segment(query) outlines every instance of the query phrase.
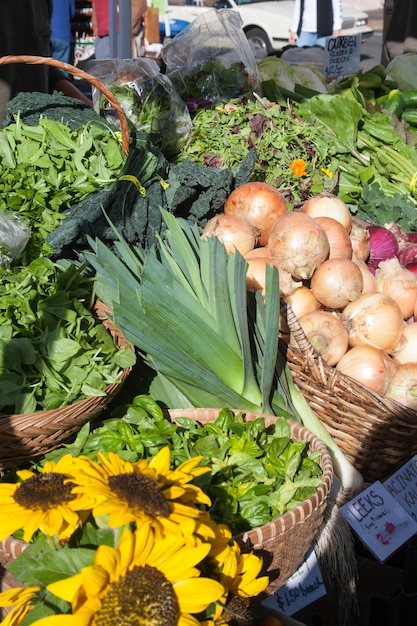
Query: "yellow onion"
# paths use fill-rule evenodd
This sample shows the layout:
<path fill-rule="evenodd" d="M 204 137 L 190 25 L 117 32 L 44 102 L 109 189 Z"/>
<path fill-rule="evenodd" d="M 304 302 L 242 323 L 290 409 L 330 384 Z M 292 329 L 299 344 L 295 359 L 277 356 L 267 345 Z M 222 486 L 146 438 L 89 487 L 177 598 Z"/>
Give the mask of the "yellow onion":
<path fill-rule="evenodd" d="M 346 203 L 338 197 L 332 194 L 322 193 L 308 199 L 301 207 L 301 211 L 313 218 L 320 217 L 330 217 L 340 222 L 349 234 L 352 222 L 352 216 Z"/>
<path fill-rule="evenodd" d="M 385 394 L 385 396 L 392 399 L 413 410 L 417 410 L 417 362 L 411 362 L 398 365 L 392 377 L 388 388 Z"/>
<path fill-rule="evenodd" d="M 320 310 L 316 310 L 299 317 L 299 322 L 303 329 L 309 341 L 319 355 L 320 354 L 326 363 L 331 366 L 336 365 L 340 359 L 346 352 L 348 348 L 348 337 L 347 332 L 339 317 L 331 312 Z M 297 346 L 295 338 L 291 334 L 290 341 L 290 345 Z"/>
<path fill-rule="evenodd" d="M 353 254 L 355 254 L 358 259 L 365 261 L 368 259 L 370 252 L 370 237 L 369 230 L 358 224 L 353 222 L 349 235 L 351 242 Z"/>
<path fill-rule="evenodd" d="M 376 278 L 369 269 L 366 263 L 362 260 L 356 257 L 354 252 L 351 260 L 358 266 L 361 271 L 363 280 L 363 284 L 362 293 L 376 292 L 377 290 Z"/>
<path fill-rule="evenodd" d="M 390 296 L 379 292 L 363 294 L 356 300 L 348 304 L 341 313 L 341 319 L 347 330 L 349 338 L 349 345 L 352 347 L 356 345 L 370 345 L 385 350 L 390 353 L 397 345 L 403 330 L 404 322 L 400 308 Z"/>
<path fill-rule="evenodd" d="M 298 319 L 305 314 L 320 309 L 320 304 L 310 289 L 306 285 L 301 285 L 290 294 L 283 298 L 284 302 L 290 305 L 295 315 Z"/>
<path fill-rule="evenodd" d="M 251 226 L 244 220 L 238 217 L 221 213 L 209 220 L 206 224 L 201 234 L 201 238 L 204 239 L 213 236 L 217 237 L 224 245 L 228 253 L 239 251 L 243 256 L 250 250 L 254 248 L 256 241 L 255 232 Z"/>
<path fill-rule="evenodd" d="M 349 234 L 341 223 L 335 219 L 330 217 L 323 216 L 314 218 L 323 228 L 328 238 L 330 247 L 329 258 L 345 258 L 350 259 L 352 255 L 352 246 Z"/>
<path fill-rule="evenodd" d="M 379 394 L 383 395 L 387 389 L 395 369 L 395 365 L 391 357 L 384 351 L 374 347 L 366 345 L 360 345 L 351 348 L 345 353 L 337 364 L 336 369 L 346 375 L 354 379 Z"/>
<path fill-rule="evenodd" d="M 397 258 L 395 257 L 380 262 L 375 274 L 378 291 L 386 294 L 393 298 L 400 308 L 404 319 L 407 319 L 413 315 L 415 305 L 417 298 L 417 275 L 403 267 Z"/>
<path fill-rule="evenodd" d="M 271 230 L 268 242 L 268 248 L 270 255 L 279 267 L 291 274 L 297 280 L 303 280 L 311 278 L 315 270 L 328 256 L 330 247 L 327 236 L 323 228 L 313 219 L 307 215 L 300 212 L 295 211 L 283 215 L 276 221 Z"/>
<path fill-rule="evenodd" d="M 259 290 L 265 295 L 266 277 L 266 264 L 273 265 L 277 268 L 279 275 L 279 292 L 281 296 L 288 295 L 294 291 L 303 284 L 300 281 L 296 282 L 289 273 L 281 269 L 268 254 L 267 248 L 256 248 L 244 256 L 248 264 L 246 279 L 246 283 L 247 289 L 252 291 Z"/>
<path fill-rule="evenodd" d="M 404 325 L 402 334 L 398 343 L 392 354 L 395 363 L 400 364 L 417 361 L 417 322 L 413 322 Z"/>
<path fill-rule="evenodd" d="M 362 293 L 363 285 L 363 279 L 362 274 L 359 268 L 352 260 L 344 258 L 333 258 L 325 261 L 316 269 L 311 279 L 310 286 L 312 293 L 321 304 L 326 307 L 332 309 L 338 309 L 343 308 L 350 302 L 358 299 Z"/>

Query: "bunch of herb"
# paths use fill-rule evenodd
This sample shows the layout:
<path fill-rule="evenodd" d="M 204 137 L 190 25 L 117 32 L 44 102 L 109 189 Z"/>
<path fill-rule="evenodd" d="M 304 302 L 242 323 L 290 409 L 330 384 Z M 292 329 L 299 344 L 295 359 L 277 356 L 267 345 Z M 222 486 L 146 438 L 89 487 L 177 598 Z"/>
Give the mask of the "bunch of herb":
<path fill-rule="evenodd" d="M 64 218 L 63 211 L 87 195 L 117 179 L 126 158 L 122 150 L 119 136 L 105 123 L 89 122 L 74 130 L 60 121 L 41 117 L 37 125 L 26 124 L 17 116 L 14 122 L 0 130 L 0 209 L 13 211 L 31 227 L 31 236 L 22 259 L 27 262 L 42 255 L 49 255 L 53 251 L 46 241 L 47 235 L 55 229 Z"/>
<path fill-rule="evenodd" d="M 103 325 L 92 313 L 94 293 L 94 280 L 79 267 L 66 263 L 56 264 L 46 257 L 37 259 L 26 265 L 0 269 L 0 412 L 5 413 L 30 413 L 65 406 L 87 397 L 104 395 L 106 387 L 117 379 L 122 369 L 133 364 L 135 357 L 134 352 L 129 348 L 120 349 Z"/>
<path fill-rule="evenodd" d="M 103 425 L 91 431 L 89 425 L 85 425 L 73 443 L 49 454 L 46 458 L 55 460 L 69 452 L 74 456 L 83 455 L 96 459 L 98 452 L 116 452 L 121 457 L 133 462 L 142 459 L 150 460 L 159 450 L 169 445 L 172 468 L 176 468 L 183 462 L 195 457 L 202 456 L 201 465 L 211 467 L 211 472 L 200 476 L 195 482 L 211 498 L 210 515 L 216 522 L 228 524 L 234 534 L 260 526 L 284 514 L 312 495 L 322 481 L 319 463 L 320 451 L 308 452 L 308 441 L 292 441 L 289 423 L 281 416 L 267 429 L 263 416 L 251 421 L 245 419 L 242 413 L 236 415 L 228 409 L 221 410 L 214 421 L 204 424 L 187 417 L 176 418 L 175 423 L 167 419 L 160 408 L 148 395 L 138 395 L 132 402 L 113 411 L 114 417 L 105 421 Z"/>
<path fill-rule="evenodd" d="M 318 132 L 314 125 L 296 115 L 291 107 L 284 111 L 279 105 L 257 98 L 255 101 L 234 100 L 213 110 L 205 109 L 198 111 L 193 120 L 193 132 L 186 146 L 182 151 L 179 160 L 188 159 L 193 162 L 202 163 L 210 167 L 236 168 L 252 150 L 256 155 L 256 160 L 251 179 L 266 181 L 280 190 L 289 202 L 299 203 L 313 195 L 325 191 L 332 191 L 336 183 L 337 171 L 333 159 L 333 150 L 325 134 Z M 306 166 L 301 175 L 294 173 L 291 163 L 302 159 Z"/>

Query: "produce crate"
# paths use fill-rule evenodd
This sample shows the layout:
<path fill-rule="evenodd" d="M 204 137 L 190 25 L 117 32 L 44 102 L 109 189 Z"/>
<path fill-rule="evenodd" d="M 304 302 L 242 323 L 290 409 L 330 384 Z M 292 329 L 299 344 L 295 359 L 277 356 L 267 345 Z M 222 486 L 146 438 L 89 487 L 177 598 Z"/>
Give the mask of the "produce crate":
<path fill-rule="evenodd" d="M 242 549 L 247 551 L 252 550 L 257 555 L 263 558 L 263 575 L 268 575 L 270 580 L 266 594 L 272 594 L 284 584 L 297 569 L 303 561 L 323 520 L 323 515 L 327 504 L 327 500 L 333 479 L 333 464 L 326 445 L 313 434 L 298 423 L 291 423 L 291 438 L 295 441 L 308 441 L 308 451 L 321 451 L 319 464 L 323 471 L 322 475 L 323 483 L 318 487 L 316 492 L 301 504 L 278 518 L 262 526 L 235 536 L 236 540 Z M 191 409 L 182 409 L 168 410 L 168 416 L 174 423 L 177 417 L 188 417 L 204 424 L 215 420 L 220 409 L 209 408 Z M 267 426 L 271 426 L 276 418 L 270 415 L 235 410 L 234 413 L 242 413 L 245 420 L 253 420 L 263 417 Z"/>
<path fill-rule="evenodd" d="M 353 465 L 363 476 L 365 482 L 371 483 L 377 480 L 381 480 L 399 468 L 417 452 L 417 417 L 414 411 L 395 401 L 380 395 L 340 372 L 334 367 L 328 366 L 310 344 L 292 309 L 288 306 L 284 310 L 288 326 L 298 344 L 298 348 L 282 345 L 295 383 L 337 444 Z"/>

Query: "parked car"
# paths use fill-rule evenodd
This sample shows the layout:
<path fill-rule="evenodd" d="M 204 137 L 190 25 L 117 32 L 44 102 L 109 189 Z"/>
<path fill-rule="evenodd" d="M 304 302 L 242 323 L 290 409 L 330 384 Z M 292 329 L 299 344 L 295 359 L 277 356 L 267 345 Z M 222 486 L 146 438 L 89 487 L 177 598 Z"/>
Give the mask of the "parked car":
<path fill-rule="evenodd" d="M 257 59 L 264 57 L 274 51 L 278 51 L 288 45 L 288 33 L 292 20 L 294 5 L 294 0 L 215 0 L 169 0 L 167 7 L 167 17 L 174 24 L 176 20 L 186 23 L 192 21 L 202 12 L 213 8 L 222 9 L 228 8 L 239 12 L 243 22 L 242 26 Z M 363 38 L 372 35 L 373 29 L 368 26 L 368 15 L 364 12 L 345 7 L 343 13 L 343 35 L 354 35 L 361 34 Z M 186 5 L 185 1 L 194 3 Z"/>

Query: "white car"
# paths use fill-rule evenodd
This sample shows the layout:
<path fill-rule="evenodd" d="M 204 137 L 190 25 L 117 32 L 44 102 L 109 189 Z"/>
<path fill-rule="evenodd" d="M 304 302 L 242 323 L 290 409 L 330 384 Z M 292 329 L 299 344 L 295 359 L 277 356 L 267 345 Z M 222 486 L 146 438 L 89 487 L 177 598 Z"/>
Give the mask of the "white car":
<path fill-rule="evenodd" d="M 175 25 L 175 21 L 182 26 L 192 21 L 202 12 L 213 8 L 222 9 L 228 8 L 239 12 L 243 22 L 242 26 L 254 52 L 255 58 L 259 59 L 274 51 L 278 51 L 288 45 L 288 33 L 292 20 L 294 5 L 294 0 L 187 0 L 193 4 L 185 4 L 185 0 L 168 0 L 167 11 L 167 19 Z M 344 7 L 343 12 L 343 35 L 355 35 L 360 34 L 364 37 L 370 36 L 374 30 L 367 25 L 368 15 L 364 12 L 350 8 Z"/>

